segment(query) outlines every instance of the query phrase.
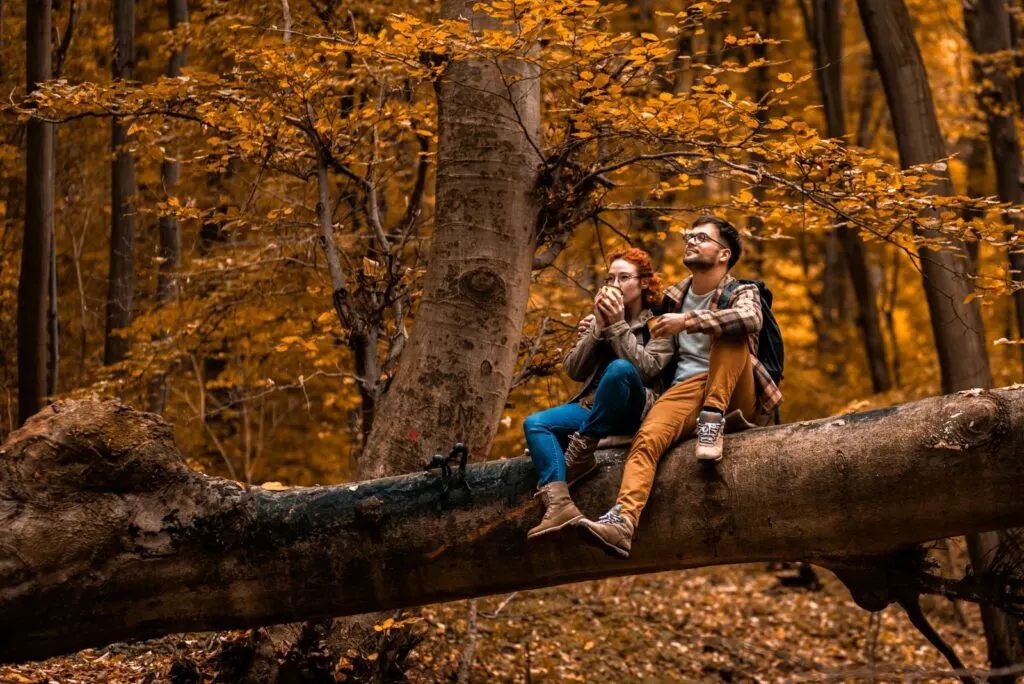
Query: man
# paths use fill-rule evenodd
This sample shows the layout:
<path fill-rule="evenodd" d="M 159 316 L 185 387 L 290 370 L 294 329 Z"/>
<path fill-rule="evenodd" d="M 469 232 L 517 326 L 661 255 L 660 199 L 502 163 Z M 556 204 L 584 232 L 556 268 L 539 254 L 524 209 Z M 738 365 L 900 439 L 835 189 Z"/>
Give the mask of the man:
<path fill-rule="evenodd" d="M 742 425 L 767 424 L 783 397 L 766 369 L 757 359 L 757 341 L 762 322 L 760 296 L 756 284 L 734 284 L 729 272 L 743 254 L 739 234 L 729 222 L 714 216 L 701 216 L 686 235 L 684 262 L 692 276 L 665 292 L 664 312 L 651 329 L 655 338 L 671 338 L 675 352 L 670 388 L 658 399 L 643 422 L 632 443 L 616 504 L 597 521 L 583 520 L 579 523 L 587 539 L 613 555 L 629 557 L 633 534 L 651 490 L 659 460 L 677 440 L 697 434 L 696 458 L 713 463 L 721 459 L 726 414 Z M 719 309 L 719 299 L 728 286 L 732 294 L 723 308 Z"/>

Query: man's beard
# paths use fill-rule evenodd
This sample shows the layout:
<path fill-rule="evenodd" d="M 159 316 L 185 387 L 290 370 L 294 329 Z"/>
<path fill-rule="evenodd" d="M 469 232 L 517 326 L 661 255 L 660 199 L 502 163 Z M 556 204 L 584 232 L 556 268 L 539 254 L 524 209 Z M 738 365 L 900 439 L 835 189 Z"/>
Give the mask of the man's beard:
<path fill-rule="evenodd" d="M 690 255 L 684 255 L 684 265 L 692 271 L 704 271 L 709 270 L 714 266 L 715 262 L 714 258 L 710 257 L 705 257 L 698 253 Z"/>

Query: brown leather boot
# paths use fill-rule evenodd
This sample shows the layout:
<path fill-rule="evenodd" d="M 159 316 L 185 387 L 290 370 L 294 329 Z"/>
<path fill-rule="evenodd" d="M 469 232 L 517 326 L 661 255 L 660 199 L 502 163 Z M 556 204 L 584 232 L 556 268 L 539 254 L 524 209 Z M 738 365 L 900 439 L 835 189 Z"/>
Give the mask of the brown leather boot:
<path fill-rule="evenodd" d="M 570 486 L 596 469 L 597 463 L 594 452 L 600 439 L 596 437 L 588 437 L 577 432 L 572 434 L 564 454 L 566 465 L 566 482 Z"/>
<path fill-rule="evenodd" d="M 575 523 L 584 517 L 571 499 L 566 482 L 556 481 L 543 486 L 537 492 L 534 496 L 539 496 L 545 509 L 544 514 L 539 524 L 528 531 L 527 535 L 528 539 L 556 531 Z"/>

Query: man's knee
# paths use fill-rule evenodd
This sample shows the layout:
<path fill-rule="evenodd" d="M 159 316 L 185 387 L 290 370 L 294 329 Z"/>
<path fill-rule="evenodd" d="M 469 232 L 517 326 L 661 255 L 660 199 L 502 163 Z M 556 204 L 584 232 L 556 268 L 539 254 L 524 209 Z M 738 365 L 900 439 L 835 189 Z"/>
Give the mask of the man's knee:
<path fill-rule="evenodd" d="M 656 462 L 668 447 L 672 438 L 663 426 L 644 423 L 633 438 L 628 459 L 641 459 L 647 461 Z"/>

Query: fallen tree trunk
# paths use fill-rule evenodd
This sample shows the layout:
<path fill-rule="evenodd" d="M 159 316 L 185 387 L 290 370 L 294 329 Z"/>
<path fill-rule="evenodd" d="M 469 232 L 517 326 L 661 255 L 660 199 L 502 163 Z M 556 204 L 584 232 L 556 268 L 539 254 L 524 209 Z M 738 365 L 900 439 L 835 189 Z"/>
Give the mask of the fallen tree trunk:
<path fill-rule="evenodd" d="M 436 471 L 339 486 L 270 491 L 189 472 L 175 448 L 170 427 L 155 415 L 139 413 L 113 402 L 57 402 L 9 437 L 0 455 L 0 661 L 35 659 L 127 638 L 146 638 L 179 631 L 226 629 L 372 611 L 618 575 L 748 561 L 803 560 L 833 564 L 929 540 L 1024 524 L 1024 391 L 1017 387 L 993 391 L 976 390 L 849 416 L 751 431 L 726 438 L 727 459 L 713 468 L 695 462 L 690 441 L 665 457 L 629 561 L 617 560 L 587 546 L 570 533 L 526 543 L 525 532 L 540 516 L 532 494 L 537 479 L 528 459 L 518 458 L 470 466 L 465 477 L 469 490 L 456 485 L 444 493 Z M 622 471 L 623 451 L 601 451 L 601 468 L 574 493 L 582 509 L 591 516 L 603 512 L 612 501 Z"/>

